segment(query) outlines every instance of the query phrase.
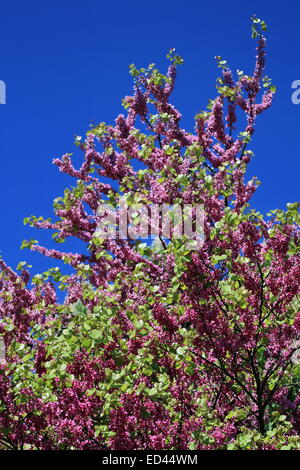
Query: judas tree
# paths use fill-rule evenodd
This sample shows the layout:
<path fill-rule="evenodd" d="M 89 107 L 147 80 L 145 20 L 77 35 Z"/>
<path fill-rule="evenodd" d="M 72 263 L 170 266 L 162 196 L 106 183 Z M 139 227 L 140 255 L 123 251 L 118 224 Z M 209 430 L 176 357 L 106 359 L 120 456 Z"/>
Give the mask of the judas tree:
<path fill-rule="evenodd" d="M 24 242 L 22 246 L 71 265 L 73 274 L 64 274 L 62 268 L 53 268 L 31 278 L 25 263 L 20 263 L 18 275 L 1 260 L 0 333 L 5 346 L 0 378 L 0 442 L 3 449 L 279 449 L 299 448 L 300 366 L 297 353 L 300 346 L 299 284 L 300 278 L 299 242 L 299 203 L 289 203 L 286 210 L 273 210 L 265 217 L 251 207 L 250 200 L 258 185 L 257 178 L 247 180 L 246 171 L 253 154 L 248 148 L 254 133 L 257 117 L 271 105 L 275 89 L 265 74 L 265 22 L 253 17 L 253 35 L 257 42 L 257 55 L 253 73 L 249 76 L 239 70 L 235 78 L 224 59 L 216 57 L 221 74 L 217 81 L 217 97 L 209 103 L 207 110 L 196 115 L 194 132 L 181 128 L 181 114 L 170 102 L 181 57 L 171 50 L 167 57 L 171 62 L 165 76 L 153 64 L 143 69 L 129 66 L 134 82 L 133 94 L 123 99 L 124 113 L 117 117 L 113 125 L 101 123 L 90 128 L 85 139 L 76 138 L 76 144 L 83 157 L 82 166 L 75 169 L 70 153 L 54 161 L 59 170 L 75 178 L 76 183 L 54 201 L 55 220 L 32 216 L 24 220 L 34 227 L 53 230 L 55 242 L 62 243 L 73 236 L 82 242 L 82 253 L 45 248 L 33 240 Z M 158 215 L 157 236 L 154 240 L 143 240 L 139 231 L 141 220 L 148 226 L 152 205 L 203 207 L 203 229 L 200 246 L 189 245 L 184 234 L 174 237 L 174 223 L 167 238 L 162 231 Z M 127 223 L 136 229 L 137 236 L 125 238 L 118 228 L 120 195 L 131 210 Z M 99 236 L 98 225 L 114 211 L 115 237 L 108 236 L 110 227 Z M 58 302 L 57 288 L 65 292 L 64 302 Z M 146 207 L 142 218 L 137 207 Z"/>

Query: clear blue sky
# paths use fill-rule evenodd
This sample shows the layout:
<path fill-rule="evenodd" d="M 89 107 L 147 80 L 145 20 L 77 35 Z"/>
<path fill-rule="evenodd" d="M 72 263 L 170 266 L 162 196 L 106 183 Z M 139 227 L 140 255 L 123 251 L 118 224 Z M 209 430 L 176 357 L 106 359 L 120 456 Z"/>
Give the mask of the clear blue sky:
<path fill-rule="evenodd" d="M 73 182 L 52 165 L 52 159 L 68 152 L 78 152 L 73 144 L 75 134 L 83 135 L 92 120 L 112 122 L 121 110 L 121 98 L 132 91 L 131 78 L 128 73 L 128 65 L 133 62 L 140 66 L 153 62 L 163 67 L 168 66 L 164 56 L 172 46 L 186 59 L 184 65 L 180 67 L 174 102 L 183 114 L 183 125 L 188 129 L 193 128 L 193 116 L 207 105 L 208 98 L 215 98 L 215 80 L 218 73 L 214 59 L 216 55 L 224 56 L 233 68 L 251 72 L 254 64 L 255 43 L 250 37 L 250 16 L 254 13 L 268 23 L 267 74 L 272 77 L 278 91 L 273 106 L 258 119 L 256 132 L 252 146 L 256 154 L 249 171 L 263 182 L 253 200 L 255 207 L 264 212 L 277 207 L 284 208 L 286 203 L 299 199 L 300 107 L 291 103 L 291 83 L 300 78 L 299 45 L 299 3 L 295 1 L 286 2 L 262 1 L 240 2 L 188 0 L 177 2 L 173 0 L 144 2 L 135 0 L 107 2 L 99 0 L 71 1 L 65 0 L 46 2 L 35 0 L 20 1 L 1 2 L 0 50 L 0 80 L 5 80 L 7 87 L 7 105 L 0 105 L 0 128 L 1 178 L 0 191 L 1 217 L 0 250 L 4 259 L 14 268 L 20 260 L 26 260 L 34 265 L 33 272 L 39 272 L 58 263 L 19 248 L 23 239 L 36 238 L 43 244 L 53 247 L 50 232 L 23 227 L 23 218 L 31 214 L 52 217 L 52 200 L 63 193 L 64 188 Z"/>

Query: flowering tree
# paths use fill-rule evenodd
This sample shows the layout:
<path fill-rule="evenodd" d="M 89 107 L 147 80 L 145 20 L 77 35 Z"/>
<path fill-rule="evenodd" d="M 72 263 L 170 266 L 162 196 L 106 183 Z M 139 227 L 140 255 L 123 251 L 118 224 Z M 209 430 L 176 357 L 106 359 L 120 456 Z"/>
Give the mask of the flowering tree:
<path fill-rule="evenodd" d="M 300 347 L 299 283 L 300 279 L 299 243 L 299 203 L 289 203 L 286 211 L 274 210 L 266 218 L 250 207 L 249 201 L 258 184 L 256 178 L 246 181 L 245 172 L 253 153 L 247 148 L 254 132 L 256 117 L 271 105 L 274 89 L 265 73 L 265 22 L 253 17 L 253 35 L 258 41 L 255 67 L 252 76 L 239 71 L 235 79 L 226 62 L 217 56 L 221 76 L 217 81 L 218 94 L 205 111 L 196 116 L 194 133 L 180 127 L 181 114 L 169 101 L 174 88 L 177 67 L 183 61 L 172 49 L 167 57 L 171 63 L 165 76 L 152 65 L 145 69 L 129 68 L 134 80 L 134 93 L 123 100 L 125 115 L 118 115 L 114 126 L 101 123 L 90 129 L 84 142 L 78 137 L 75 142 L 85 157 L 79 170 L 74 168 L 70 153 L 54 161 L 61 171 L 77 179 L 76 185 L 54 201 L 55 220 L 31 217 L 24 220 L 34 227 L 55 230 L 54 239 L 59 243 L 73 236 L 81 240 L 85 247 L 82 254 L 44 248 L 33 239 L 22 245 L 74 267 L 72 275 L 64 275 L 58 267 L 31 278 L 25 263 L 19 263 L 17 274 L 0 259 L 0 333 L 5 346 L 5 355 L 0 366 L 0 442 L 3 449 L 285 449 L 300 447 L 299 379 L 300 369 L 297 352 Z M 161 235 L 151 244 L 135 239 L 100 237 L 97 228 L 102 219 L 98 209 L 101 203 L 117 208 L 120 195 L 125 195 L 129 208 L 139 204 L 204 205 L 204 241 L 199 249 L 187 248 L 185 236 L 167 239 Z M 66 294 L 64 303 L 57 302 L 56 283 Z M 246 128 L 237 128 L 243 113 L 246 117 Z"/>

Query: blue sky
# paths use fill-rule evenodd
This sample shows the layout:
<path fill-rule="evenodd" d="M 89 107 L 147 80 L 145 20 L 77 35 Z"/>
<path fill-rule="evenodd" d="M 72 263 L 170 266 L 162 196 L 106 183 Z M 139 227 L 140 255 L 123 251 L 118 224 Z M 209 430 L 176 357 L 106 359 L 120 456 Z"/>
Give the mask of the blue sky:
<path fill-rule="evenodd" d="M 272 108 L 259 117 L 253 142 L 251 146 L 256 155 L 249 169 L 249 175 L 256 175 L 263 183 L 252 200 L 255 207 L 264 212 L 277 207 L 284 208 L 286 203 L 299 199 L 298 187 L 300 146 L 299 132 L 300 122 L 300 106 L 291 103 L 291 83 L 300 78 L 299 45 L 299 4 L 295 1 L 285 2 L 263 1 L 242 2 L 234 0 L 230 2 L 189 0 L 183 2 L 156 0 L 147 3 L 135 0 L 107 2 L 92 0 L 79 1 L 54 0 L 50 2 L 13 0 L 1 4 L 0 51 L 0 79 L 7 83 L 7 104 L 0 106 L 0 152 L 1 156 L 0 187 L 1 222 L 0 249 L 3 257 L 14 269 L 19 261 L 25 260 L 33 264 L 33 272 L 40 272 L 58 263 L 26 250 L 20 251 L 22 239 L 36 238 L 43 244 L 53 246 L 50 232 L 23 227 L 23 218 L 31 214 L 52 217 L 52 200 L 73 182 L 52 164 L 52 159 L 68 152 L 78 153 L 73 143 L 75 134 L 83 135 L 91 121 L 112 122 L 121 111 L 121 98 L 132 92 L 132 83 L 127 66 L 133 62 L 139 67 L 154 62 L 164 69 L 167 65 L 165 55 L 172 46 L 185 58 L 185 64 L 179 68 L 177 87 L 173 101 L 183 115 L 183 127 L 192 130 L 194 114 L 206 107 L 209 98 L 215 98 L 215 81 L 218 75 L 214 57 L 220 55 L 227 59 L 232 68 L 251 72 L 254 64 L 255 43 L 250 36 L 250 16 L 254 13 L 268 23 L 267 73 L 277 87 L 277 94 Z"/>

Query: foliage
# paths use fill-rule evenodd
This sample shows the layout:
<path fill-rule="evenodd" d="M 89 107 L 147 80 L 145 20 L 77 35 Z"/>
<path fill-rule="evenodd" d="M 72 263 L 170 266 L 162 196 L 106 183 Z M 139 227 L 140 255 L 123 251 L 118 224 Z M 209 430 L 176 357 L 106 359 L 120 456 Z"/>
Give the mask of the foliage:
<path fill-rule="evenodd" d="M 167 56 L 171 63 L 165 76 L 152 64 L 146 69 L 129 68 L 134 80 L 134 94 L 123 99 L 125 114 L 119 115 L 112 126 L 102 122 L 88 130 L 86 138 L 77 137 L 75 142 L 85 158 L 79 170 L 74 168 L 70 153 L 54 161 L 60 170 L 76 179 L 77 183 L 54 201 L 55 221 L 33 216 L 24 220 L 34 227 L 54 230 L 54 240 L 61 244 L 71 236 L 81 240 L 87 249 L 81 253 L 69 253 L 40 246 L 36 240 L 24 242 L 23 247 L 63 261 L 73 267 L 73 275 L 65 275 L 56 267 L 31 279 L 26 264 L 20 262 L 18 275 L 0 259 L 0 334 L 5 344 L 5 358 L 0 365 L 0 442 L 4 449 L 299 449 L 300 403 L 299 387 L 300 369 L 298 358 L 300 322 L 299 301 L 300 264 L 299 259 L 299 203 L 289 203 L 286 211 L 274 210 L 266 217 L 250 207 L 249 201 L 258 184 L 256 178 L 246 181 L 246 168 L 254 153 L 247 149 L 253 135 L 256 117 L 271 105 L 274 89 L 269 78 L 263 76 L 265 65 L 265 23 L 253 17 L 253 35 L 258 41 L 256 62 L 252 76 L 238 70 L 236 81 L 226 62 L 217 56 L 221 76 L 217 81 L 217 96 L 204 112 L 197 113 L 193 134 L 180 127 L 181 115 L 169 101 L 175 82 L 177 66 L 183 61 L 172 49 Z M 204 244 L 199 250 L 187 249 L 185 237 L 167 240 L 160 236 L 151 246 L 141 240 L 100 238 L 95 231 L 100 220 L 97 209 L 101 202 L 117 207 L 119 194 L 126 195 L 128 204 L 204 204 Z M 64 303 L 57 302 L 56 283 L 66 294 Z M 243 112 L 246 118 L 246 128 L 237 129 L 237 120 Z"/>

